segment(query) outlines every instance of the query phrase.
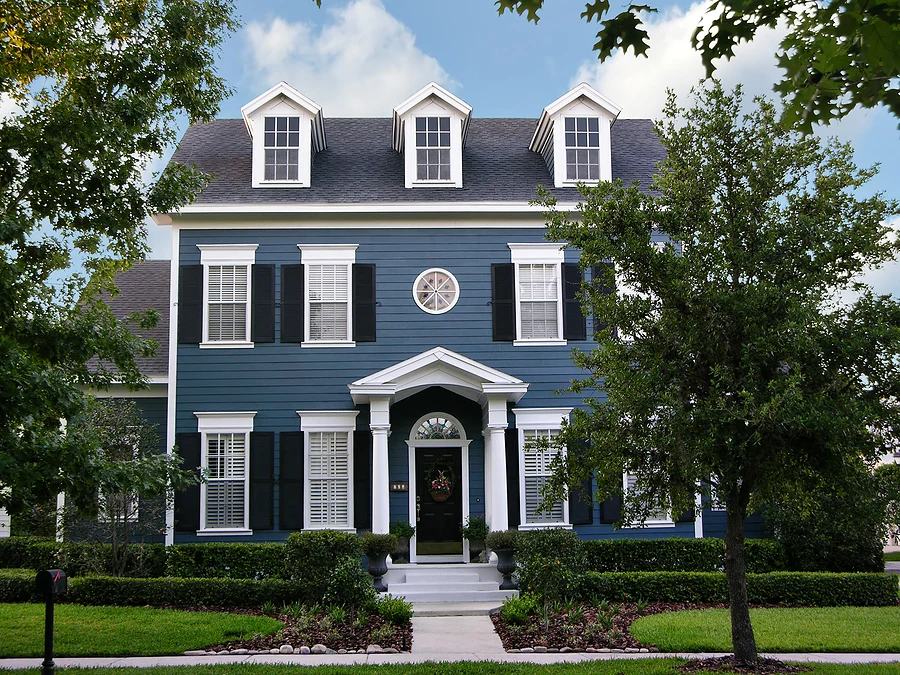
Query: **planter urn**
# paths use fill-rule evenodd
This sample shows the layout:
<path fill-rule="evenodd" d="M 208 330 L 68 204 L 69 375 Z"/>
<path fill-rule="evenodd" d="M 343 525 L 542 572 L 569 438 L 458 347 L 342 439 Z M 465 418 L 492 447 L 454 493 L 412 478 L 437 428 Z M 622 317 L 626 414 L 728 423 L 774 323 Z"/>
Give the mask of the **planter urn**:
<path fill-rule="evenodd" d="M 398 545 L 396 550 L 390 555 L 394 564 L 404 564 L 409 563 L 410 540 L 405 537 L 398 537 Z"/>
<path fill-rule="evenodd" d="M 498 558 L 497 569 L 504 578 L 499 588 L 501 590 L 515 590 L 519 587 L 511 578 L 516 569 L 516 565 L 514 561 L 514 549 L 498 549 L 494 551 Z"/>
<path fill-rule="evenodd" d="M 387 586 L 383 581 L 382 577 L 388 570 L 386 559 L 388 554 L 385 553 L 374 555 L 369 555 L 368 560 L 367 571 L 373 578 L 375 590 L 379 592 L 384 592 L 388 590 Z"/>
<path fill-rule="evenodd" d="M 483 539 L 469 539 L 470 562 L 483 562 L 483 555 L 485 548 L 485 544 Z"/>

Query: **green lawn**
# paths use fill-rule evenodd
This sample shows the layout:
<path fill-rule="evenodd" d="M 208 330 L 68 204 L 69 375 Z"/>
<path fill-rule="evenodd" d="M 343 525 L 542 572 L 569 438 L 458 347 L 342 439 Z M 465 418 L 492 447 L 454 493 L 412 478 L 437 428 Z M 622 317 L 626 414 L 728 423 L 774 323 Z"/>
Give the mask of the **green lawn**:
<path fill-rule="evenodd" d="M 281 628 L 282 624 L 270 618 L 244 615 L 123 607 L 90 607 L 62 604 L 55 607 L 55 656 L 169 655 L 206 647 L 243 635 L 249 637 L 255 633 L 270 634 Z M 43 655 L 44 604 L 0 604 L 0 657 L 36 657 Z"/>
<path fill-rule="evenodd" d="M 751 617 L 759 650 L 769 652 L 900 652 L 900 607 L 841 607 L 837 608 L 783 608 L 751 610 Z M 630 627 L 635 638 L 646 644 L 655 644 L 663 652 L 711 651 L 720 652 L 731 650 L 730 620 L 728 610 L 693 610 L 678 612 L 669 612 L 641 618 Z"/>
<path fill-rule="evenodd" d="M 534 675 L 536 667 L 532 664 L 477 662 L 456 663 L 429 663 L 410 665 L 374 666 L 326 666 L 242 665 L 192 666 L 189 671 L 190 675 L 325 675 L 359 675 L 362 671 L 367 675 Z M 596 661 L 578 664 L 553 664 L 540 667 L 540 675 L 683 675 L 673 667 L 684 661 L 669 659 L 647 659 L 643 660 L 626 660 Z M 900 675 L 900 664 L 847 665 L 829 664 L 810 664 L 813 675 Z M 186 675 L 185 667 L 140 668 L 140 675 Z M 103 668 L 102 675 L 135 675 L 135 668 Z M 24 671 L 9 671 L 18 674 L 39 675 L 39 669 Z M 312 663 L 316 657 L 310 657 Z"/>
<path fill-rule="evenodd" d="M 897 552 L 884 553 L 884 559 L 886 562 L 891 561 L 900 561 L 900 551 L 895 551 Z"/>

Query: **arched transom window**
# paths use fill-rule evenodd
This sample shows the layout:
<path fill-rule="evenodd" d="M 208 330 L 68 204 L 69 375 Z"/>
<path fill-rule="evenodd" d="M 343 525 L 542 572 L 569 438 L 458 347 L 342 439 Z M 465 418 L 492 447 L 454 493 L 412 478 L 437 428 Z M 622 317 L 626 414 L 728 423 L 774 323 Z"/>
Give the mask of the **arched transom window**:
<path fill-rule="evenodd" d="M 455 421 L 443 416 L 437 415 L 425 418 L 419 425 L 416 430 L 415 435 L 416 439 L 430 440 L 461 439 L 461 432 Z"/>

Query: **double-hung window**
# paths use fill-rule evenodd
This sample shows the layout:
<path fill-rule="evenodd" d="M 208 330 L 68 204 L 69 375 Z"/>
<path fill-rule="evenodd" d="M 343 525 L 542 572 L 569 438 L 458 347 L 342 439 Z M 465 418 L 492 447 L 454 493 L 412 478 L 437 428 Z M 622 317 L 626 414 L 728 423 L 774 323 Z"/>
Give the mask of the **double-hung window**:
<path fill-rule="evenodd" d="M 254 263 L 257 245 L 242 245 L 199 245 L 204 277 L 203 346 L 253 346 L 250 338 L 251 298 L 251 267 Z"/>
<path fill-rule="evenodd" d="M 352 271 L 357 245 L 300 245 L 302 262 L 305 270 L 305 314 L 306 320 L 304 346 L 333 346 L 352 345 Z"/>
<path fill-rule="evenodd" d="M 300 130 L 300 116 L 266 116 L 264 120 L 264 181 L 299 181 Z"/>
<path fill-rule="evenodd" d="M 538 510 L 543 501 L 542 491 L 552 475 L 554 462 L 563 450 L 553 444 L 559 434 L 563 420 L 568 418 L 572 408 L 513 408 L 519 439 L 520 528 L 524 529 L 548 527 L 569 527 L 569 504 L 567 499 L 557 501 L 544 510 Z"/>
<path fill-rule="evenodd" d="M 665 527 L 674 525 L 674 521 L 670 513 L 666 510 L 660 510 L 649 513 L 644 521 L 643 525 L 647 527 Z M 637 484 L 638 480 L 636 476 L 626 472 L 623 476 L 623 490 L 626 495 L 637 492 L 640 495 L 639 489 Z"/>
<path fill-rule="evenodd" d="M 509 244 L 515 269 L 516 327 L 516 344 L 566 344 L 563 335 L 563 298 L 561 278 L 563 255 L 560 243 L 537 243 L 533 244 Z"/>
<path fill-rule="evenodd" d="M 565 131 L 566 177 L 568 181 L 600 181 L 600 149 L 599 117 L 565 117 L 564 121 Z"/>
<path fill-rule="evenodd" d="M 233 413 L 195 413 L 198 419 L 198 428 L 201 434 L 201 464 L 206 480 L 201 485 L 201 508 L 200 533 L 221 534 L 240 534 L 249 533 L 249 445 L 255 412 Z"/>
<path fill-rule="evenodd" d="M 304 529 L 332 529 L 354 531 L 353 476 L 353 433 L 356 423 L 357 411 L 298 411 L 304 436 L 306 476 L 304 501 L 305 507 Z"/>
<path fill-rule="evenodd" d="M 416 164 L 417 170 L 416 177 L 417 181 L 447 181 L 451 180 L 450 163 L 450 117 L 443 117 L 431 116 L 429 117 L 416 117 Z"/>

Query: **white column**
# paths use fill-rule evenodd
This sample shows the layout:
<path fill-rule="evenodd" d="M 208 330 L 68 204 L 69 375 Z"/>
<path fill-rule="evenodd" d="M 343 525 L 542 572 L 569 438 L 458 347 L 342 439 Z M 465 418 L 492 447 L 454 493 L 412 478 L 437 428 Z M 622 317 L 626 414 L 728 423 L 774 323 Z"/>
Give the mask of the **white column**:
<path fill-rule="evenodd" d="M 389 414 L 390 402 L 390 396 L 373 396 L 370 400 L 370 427 L 372 434 L 373 459 L 372 466 L 373 487 L 372 496 L 372 532 L 380 534 L 388 533 L 390 522 L 388 438 L 390 430 L 390 418 Z"/>
<path fill-rule="evenodd" d="M 492 521 L 492 495 L 491 472 L 491 460 L 490 433 L 490 429 L 484 429 L 482 433 L 484 440 L 484 495 L 485 519 L 489 525 Z"/>
<path fill-rule="evenodd" d="M 485 418 L 486 448 L 489 465 L 489 478 L 486 474 L 486 484 L 489 479 L 489 487 L 485 489 L 490 501 L 485 513 L 490 513 L 489 524 L 491 530 L 507 530 L 509 525 L 507 498 L 507 475 L 505 441 L 505 431 L 508 425 L 507 414 L 507 397 L 505 393 L 488 395 Z"/>

